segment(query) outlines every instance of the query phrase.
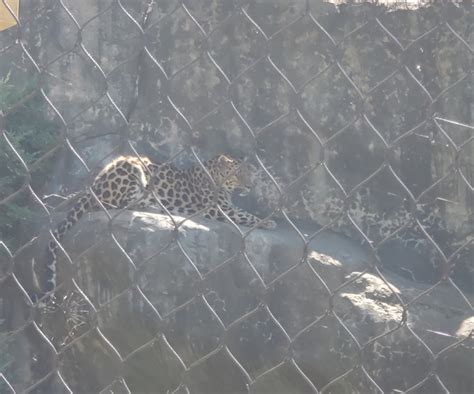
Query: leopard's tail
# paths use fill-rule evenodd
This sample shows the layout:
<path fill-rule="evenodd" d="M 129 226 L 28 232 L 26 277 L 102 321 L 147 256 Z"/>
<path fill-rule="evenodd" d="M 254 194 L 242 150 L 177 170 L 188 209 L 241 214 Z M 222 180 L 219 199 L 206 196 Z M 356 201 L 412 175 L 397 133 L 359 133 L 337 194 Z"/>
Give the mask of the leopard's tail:
<path fill-rule="evenodd" d="M 75 204 L 68 212 L 65 219 L 61 221 L 53 232 L 55 240 L 50 240 L 46 249 L 46 260 L 44 282 L 42 290 L 45 292 L 50 292 L 54 290 L 57 284 L 57 251 L 59 247 L 57 243 L 63 240 L 64 236 L 71 227 L 78 222 L 83 215 L 88 211 L 92 209 L 95 204 L 95 199 L 89 191 L 77 202 Z"/>

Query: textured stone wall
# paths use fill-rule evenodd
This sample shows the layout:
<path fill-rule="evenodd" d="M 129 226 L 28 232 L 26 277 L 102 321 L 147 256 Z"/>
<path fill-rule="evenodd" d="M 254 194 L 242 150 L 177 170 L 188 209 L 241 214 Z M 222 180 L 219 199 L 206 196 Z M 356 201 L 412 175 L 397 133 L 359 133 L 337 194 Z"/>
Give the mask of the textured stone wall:
<path fill-rule="evenodd" d="M 243 239 L 228 225 L 188 222 L 178 231 L 172 231 L 163 216 L 124 212 L 111 228 L 102 213 L 91 214 L 64 243 L 75 264 L 61 258 L 62 307 L 51 312 L 30 307 L 22 291 L 32 259 L 42 254 L 48 233 L 42 230 L 33 250 L 29 244 L 0 267 L 0 356 L 13 349 L 15 363 L 0 357 L 0 391 L 10 383 L 19 391 L 65 389 L 62 379 L 76 391 L 127 390 L 124 381 L 134 390 L 174 390 L 181 381 L 199 392 L 245 391 L 249 379 L 223 347 L 206 357 L 224 343 L 251 377 L 254 392 L 320 389 L 337 377 L 329 391 L 346 392 L 375 390 L 374 381 L 385 391 L 405 390 L 422 381 L 419 392 L 439 392 L 441 383 L 451 392 L 473 391 L 469 367 L 471 341 L 465 340 L 472 328 L 472 236 L 473 232 L 472 9 L 468 2 L 440 2 L 416 9 L 362 3 L 338 6 L 317 0 L 154 1 L 148 13 L 145 0 L 21 0 L 20 27 L 0 32 L 0 76 L 19 86 L 33 84 L 44 99 L 46 116 L 61 126 L 56 154 L 46 158 L 55 171 L 37 194 L 66 193 L 80 190 L 109 158 L 135 149 L 157 161 L 171 159 L 181 167 L 194 163 L 193 149 L 202 160 L 221 152 L 246 157 L 255 165 L 255 184 L 249 197 L 234 197 L 238 204 L 260 215 L 273 213 L 280 227 L 274 232 L 253 231 L 245 240 L 250 263 L 239 253 Z M 292 223 L 308 238 L 323 226 L 345 235 L 322 231 L 305 248 Z M 205 276 L 234 252 L 240 258 Z M 157 247 L 171 238 L 172 246 L 153 259 Z M 194 268 L 176 242 L 183 241 Z M 191 368 L 185 373 L 177 355 Z M 43 212 L 33 198 L 30 205 Z"/>
<path fill-rule="evenodd" d="M 264 170 L 257 176 L 255 194 L 242 203 L 257 212 L 269 213 L 276 208 L 284 210 L 290 218 L 325 225 L 359 239 L 365 239 L 355 224 L 374 245 L 388 238 L 378 250 L 382 265 L 419 280 L 437 281 L 446 267 L 437 247 L 455 264 L 454 274 L 463 288 L 470 288 L 472 270 L 468 264 L 473 227 L 472 156 L 472 57 L 469 6 L 451 4 L 410 10 L 364 4 L 339 6 L 312 0 L 308 13 L 305 1 L 193 2 L 182 8 L 177 2 L 154 2 L 143 34 L 137 24 L 141 24 L 146 7 L 145 2 L 123 1 L 64 1 L 65 8 L 55 1 L 22 2 L 23 43 L 43 72 L 40 76 L 18 45 L 5 52 L 0 65 L 1 73 L 12 72 L 13 77 L 39 79 L 54 108 L 49 106 L 50 116 L 62 123 L 65 134 L 79 155 L 93 169 L 110 156 L 127 150 L 129 140 L 139 152 L 159 161 L 169 158 L 184 148 L 193 146 L 203 159 L 222 152 L 253 158 L 257 154 L 284 194 L 283 198 Z M 60 157 L 50 192 L 65 187 L 75 191 L 84 184 L 85 168 L 66 146 Z M 188 164 L 194 160 L 188 150 L 175 159 L 178 164 Z M 1 36 L 2 45 L 7 46 L 16 32 L 12 28 Z M 450 256 L 459 249 L 459 257 Z M 413 259 L 402 253 L 408 250 Z"/>

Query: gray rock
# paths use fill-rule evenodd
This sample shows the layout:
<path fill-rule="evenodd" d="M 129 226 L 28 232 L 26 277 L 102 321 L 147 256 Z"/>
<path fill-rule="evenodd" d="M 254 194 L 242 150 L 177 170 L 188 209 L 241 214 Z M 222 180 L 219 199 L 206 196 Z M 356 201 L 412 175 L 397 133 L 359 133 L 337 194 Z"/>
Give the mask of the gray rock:
<path fill-rule="evenodd" d="M 175 1 L 157 1 L 144 36 L 131 18 L 139 22 L 147 2 L 24 0 L 21 7 L 23 47 L 44 71 L 41 77 L 16 40 L 15 28 L 1 33 L 0 48 L 6 48 L 0 63 L 1 76 L 11 73 L 11 83 L 41 81 L 41 87 L 66 123 L 63 129 L 76 151 L 94 173 L 111 155 L 126 152 L 128 142 L 156 161 L 167 159 L 191 144 L 204 159 L 219 152 L 251 156 L 258 169 L 253 196 L 241 205 L 260 214 L 285 212 L 309 236 L 317 230 L 314 222 L 377 248 L 369 257 L 354 241 L 329 232 L 321 232 L 306 248 L 293 229 L 282 225 L 276 232 L 254 231 L 245 238 L 245 255 L 239 231 L 229 225 L 188 221 L 176 232 L 162 216 L 126 212 L 117 216 L 110 228 L 102 214 L 91 214 L 64 243 L 74 262 L 62 264 L 64 310 L 80 314 L 77 319 L 58 311 L 41 318 L 43 328 L 60 353 L 61 372 L 75 390 L 126 389 L 120 375 L 134 391 L 167 391 L 182 382 L 201 392 L 245 391 L 246 376 L 227 352 L 231 352 L 253 378 L 279 364 L 254 383 L 255 391 L 309 391 L 299 367 L 319 389 L 343 374 L 327 391 L 358 392 L 375 391 L 369 376 L 385 391 L 404 390 L 421 381 L 419 392 L 441 391 L 440 382 L 453 392 L 472 392 L 472 339 L 468 338 L 474 278 L 472 259 L 473 210 L 472 175 L 472 53 L 465 43 L 472 42 L 469 5 L 442 2 L 415 10 L 369 4 L 335 6 L 318 0 L 309 2 L 317 24 L 307 15 L 293 23 L 306 9 L 306 1 L 244 1 L 245 10 L 262 31 L 248 20 L 236 4 L 224 1 L 187 2 L 187 11 Z M 44 235 L 15 255 L 15 277 L 8 275 L 0 290 L 13 300 L 11 323 L 17 334 L 18 362 L 4 372 L 19 392 L 46 375 L 45 354 L 55 354 L 32 324 L 21 325 L 24 310 L 19 283 L 26 287 L 29 263 L 44 251 Z M 91 175 L 68 147 L 55 158 L 55 169 L 44 193 L 79 189 Z M 269 176 L 255 160 L 255 152 L 284 193 L 282 197 Z M 149 51 L 140 69 L 138 55 L 144 41 Z M 194 160 L 188 151 L 174 159 L 181 165 Z M 92 303 L 72 289 L 73 277 Z M 52 107 L 45 104 L 47 116 L 62 124 Z M 32 336 L 37 347 L 26 348 L 25 336 Z M 219 351 L 201 363 L 201 357 L 217 347 Z M 376 261 L 387 282 L 371 267 Z M 139 77 L 138 98 L 134 105 L 135 83 Z M 80 34 L 68 10 L 80 25 Z M 176 109 L 193 125 L 191 129 Z"/>
<path fill-rule="evenodd" d="M 42 316 L 41 329 L 58 349 L 61 374 L 73 390 L 96 391 L 111 383 L 120 369 L 131 392 L 164 392 L 185 384 L 194 392 L 244 392 L 247 382 L 258 392 L 304 392 L 330 385 L 331 393 L 375 392 L 374 381 L 384 392 L 403 391 L 420 382 L 420 392 L 428 392 L 438 385 L 436 377 L 452 392 L 471 392 L 474 386 L 469 367 L 472 363 L 472 338 L 468 337 L 471 317 L 466 300 L 446 282 L 431 288 L 396 275 L 369 268 L 367 255 L 354 243 L 336 234 L 323 232 L 308 244 L 306 255 L 299 235 L 283 222 L 276 231 L 254 230 L 241 237 L 248 229 L 206 220 L 187 220 L 176 229 L 171 219 L 161 214 L 125 211 L 109 211 L 112 221 L 103 213 L 90 213 L 69 234 L 63 245 L 73 264 L 62 258 L 60 266 L 62 311 Z M 88 361 L 93 354 L 95 365 Z M 174 217 L 177 224 L 183 219 Z M 87 303 L 78 288 L 88 299 Z"/>

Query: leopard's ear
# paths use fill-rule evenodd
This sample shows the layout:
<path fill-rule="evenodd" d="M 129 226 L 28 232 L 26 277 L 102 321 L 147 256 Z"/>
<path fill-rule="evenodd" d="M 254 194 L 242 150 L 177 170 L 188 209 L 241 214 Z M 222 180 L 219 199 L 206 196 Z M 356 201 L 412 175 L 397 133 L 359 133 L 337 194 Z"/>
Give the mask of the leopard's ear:
<path fill-rule="evenodd" d="M 229 156 L 223 155 L 219 155 L 218 158 L 218 163 L 225 164 L 234 162 L 233 161 Z"/>

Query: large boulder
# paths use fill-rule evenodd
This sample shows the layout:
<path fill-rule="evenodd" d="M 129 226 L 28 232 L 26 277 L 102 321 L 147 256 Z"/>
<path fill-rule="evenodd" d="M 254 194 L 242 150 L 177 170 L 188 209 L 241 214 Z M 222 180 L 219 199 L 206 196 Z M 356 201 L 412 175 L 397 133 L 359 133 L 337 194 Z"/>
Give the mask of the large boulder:
<path fill-rule="evenodd" d="M 403 391 L 419 383 L 421 392 L 434 392 L 443 385 L 452 392 L 472 392 L 472 339 L 468 338 L 473 324 L 466 301 L 447 281 L 431 288 L 368 265 L 370 260 L 359 246 L 347 238 L 328 232 L 322 232 L 306 244 L 301 237 L 318 229 L 301 227 L 301 234 L 283 221 L 275 231 L 242 228 L 202 219 L 188 220 L 176 227 L 171 219 L 162 214 L 126 211 L 109 211 L 109 216 L 101 212 L 88 214 L 66 237 L 63 246 L 69 257 L 59 257 L 60 288 L 57 293 L 58 306 L 37 311 L 35 327 L 18 317 L 11 320 L 25 325 L 17 339 L 30 338 L 20 347 L 10 346 L 21 354 L 7 371 L 7 379 L 16 387 L 29 386 L 23 379 L 39 380 L 56 367 L 73 392 L 97 392 L 109 386 L 118 390 L 126 386 L 133 392 L 165 392 L 186 386 L 193 392 L 246 392 L 246 384 L 250 384 L 254 392 L 306 392 L 329 385 L 332 393 L 374 392 L 377 386 L 386 392 Z M 45 388 L 58 390 L 64 383 L 54 374 L 40 384 Z M 30 255 L 40 255 L 33 245 L 16 259 L 27 260 Z M 27 304 L 17 301 L 16 314 L 22 316 Z M 19 290 L 11 280 L 11 291 Z M 17 372 L 21 361 L 23 373 Z M 183 219 L 174 217 L 177 224 Z"/>

